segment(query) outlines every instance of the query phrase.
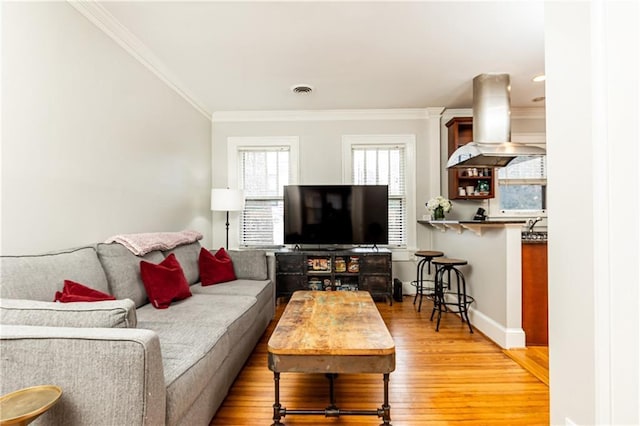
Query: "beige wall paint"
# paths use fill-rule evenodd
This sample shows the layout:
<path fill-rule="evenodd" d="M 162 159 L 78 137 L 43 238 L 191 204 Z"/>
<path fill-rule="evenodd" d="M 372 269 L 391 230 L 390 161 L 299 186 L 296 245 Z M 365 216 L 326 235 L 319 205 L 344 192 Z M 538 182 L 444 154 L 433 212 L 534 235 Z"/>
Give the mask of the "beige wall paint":
<path fill-rule="evenodd" d="M 186 228 L 202 231 L 207 242 L 211 237 L 211 213 L 209 209 L 211 135 L 210 120 L 198 112 L 66 2 L 2 2 L 2 138 L 1 249 L 3 254 L 23 254 L 59 249 L 101 241 L 116 233 L 182 230 Z"/>

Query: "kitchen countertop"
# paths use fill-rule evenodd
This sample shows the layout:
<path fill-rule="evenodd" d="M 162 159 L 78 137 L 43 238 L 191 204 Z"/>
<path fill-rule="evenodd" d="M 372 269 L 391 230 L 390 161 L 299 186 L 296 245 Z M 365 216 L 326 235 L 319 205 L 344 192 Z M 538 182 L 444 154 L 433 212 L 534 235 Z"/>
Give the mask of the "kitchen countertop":
<path fill-rule="evenodd" d="M 508 225 L 523 225 L 527 222 L 524 220 L 485 220 L 483 221 L 477 220 L 418 220 L 418 223 L 430 225 L 445 233 L 447 229 L 451 229 L 460 234 L 465 230 L 470 230 L 480 237 L 484 229 L 487 229 L 500 227 L 504 227 Z"/>
<path fill-rule="evenodd" d="M 476 233 L 476 235 L 481 236 L 484 229 L 491 228 L 502 227 L 506 225 L 522 225 L 527 224 L 525 220 L 511 219 L 513 220 L 486 220 L 482 221 L 478 220 L 418 220 L 417 222 L 421 224 L 430 225 L 444 233 L 448 229 L 454 230 L 460 235 L 465 229 Z M 526 231 L 522 231 L 522 244 L 546 244 L 548 240 L 546 231 L 536 231 L 530 232 Z"/>

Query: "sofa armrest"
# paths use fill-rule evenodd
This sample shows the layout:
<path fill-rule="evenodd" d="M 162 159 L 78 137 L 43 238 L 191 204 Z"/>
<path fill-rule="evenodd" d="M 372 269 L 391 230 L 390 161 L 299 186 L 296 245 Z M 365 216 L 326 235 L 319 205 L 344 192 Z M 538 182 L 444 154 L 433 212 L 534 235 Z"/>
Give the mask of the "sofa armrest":
<path fill-rule="evenodd" d="M 151 330 L 120 328 L 80 328 L 3 325 L 0 329 L 0 394 L 36 385 L 51 384 L 62 388 L 63 394 L 58 403 L 41 417 L 43 424 L 103 424 L 152 425 L 165 424 L 166 391 L 158 335 Z"/>
<path fill-rule="evenodd" d="M 274 288 L 274 292 L 275 294 L 276 272 L 276 261 L 275 254 L 272 252 L 267 254 L 267 266 L 268 278 L 272 281 Z"/>
<path fill-rule="evenodd" d="M 0 324 L 58 327 L 119 328 L 135 328 L 137 324 L 136 310 L 133 302 L 129 299 L 88 302 L 82 302 L 62 303 L 15 299 L 6 299 L 0 298 Z"/>

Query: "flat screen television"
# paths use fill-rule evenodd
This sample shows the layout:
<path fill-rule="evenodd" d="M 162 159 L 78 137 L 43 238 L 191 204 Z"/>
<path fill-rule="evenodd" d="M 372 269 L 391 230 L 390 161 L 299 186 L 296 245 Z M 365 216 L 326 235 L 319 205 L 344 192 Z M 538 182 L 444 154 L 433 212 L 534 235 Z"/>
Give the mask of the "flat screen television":
<path fill-rule="evenodd" d="M 284 187 L 284 243 L 300 245 L 369 245 L 388 244 L 388 185 L 289 185 Z"/>

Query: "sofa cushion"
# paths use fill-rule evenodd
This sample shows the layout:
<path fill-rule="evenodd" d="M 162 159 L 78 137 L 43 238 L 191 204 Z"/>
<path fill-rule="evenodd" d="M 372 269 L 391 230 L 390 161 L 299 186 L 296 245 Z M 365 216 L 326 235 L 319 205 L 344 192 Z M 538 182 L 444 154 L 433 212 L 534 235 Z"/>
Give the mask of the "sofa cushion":
<path fill-rule="evenodd" d="M 213 327 L 209 324 L 188 324 L 183 322 L 145 321 L 139 321 L 139 328 L 152 330 L 158 334 L 162 353 L 165 381 L 168 386 L 176 380 L 222 339 L 222 345 L 218 349 L 221 358 L 219 363 L 228 355 L 230 348 L 228 338 L 224 338 L 226 330 L 224 326 Z"/>
<path fill-rule="evenodd" d="M 254 326 L 259 312 L 255 297 L 243 296 L 194 294 L 191 298 L 174 303 L 169 310 L 158 310 L 149 305 L 143 306 L 137 310 L 139 328 L 147 328 L 158 333 L 163 357 L 163 363 L 167 388 L 167 424 L 176 424 L 214 375 L 231 350 Z"/>
<path fill-rule="evenodd" d="M 11 325 L 22 325 L 60 327 L 86 327 L 109 328 L 135 328 L 137 323 L 135 305 L 130 299 L 109 301 L 62 303 L 14 299 L 0 299 L 0 323 Z"/>
<path fill-rule="evenodd" d="M 118 299 L 128 298 L 134 301 L 136 307 L 140 307 L 148 302 L 146 293 L 140 273 L 140 261 L 145 260 L 154 263 L 159 263 L 165 258 L 160 251 L 150 252 L 143 256 L 137 256 L 130 252 L 127 248 L 122 245 L 117 243 L 105 244 L 97 244 L 97 250 L 98 256 L 106 274 L 110 290 L 108 293 L 112 294 Z"/>
<path fill-rule="evenodd" d="M 4 298 L 37 300 L 50 302 L 54 296 L 63 286 L 64 280 L 71 280 L 82 283 L 101 292 L 109 293 L 109 288 L 105 274 L 97 255 L 94 247 L 84 247 L 80 248 L 38 255 L 10 256 L 1 256 L 0 261 L 0 297 Z"/>
<path fill-rule="evenodd" d="M 273 294 L 273 288 L 270 280 L 262 280 L 262 281 L 238 279 L 234 281 L 208 286 L 193 286 L 191 289 L 193 294 L 216 295 L 239 296 L 248 296 L 257 298 L 260 307 L 269 303 L 273 304 L 272 298 Z"/>
<path fill-rule="evenodd" d="M 65 280 L 63 290 L 62 292 L 56 292 L 54 300 L 56 302 L 68 303 L 71 302 L 89 302 L 109 300 L 116 300 L 115 297 L 103 292 L 101 292 L 70 280 Z"/>
<path fill-rule="evenodd" d="M 165 309 L 169 307 L 172 301 L 176 301 L 185 299 L 191 296 L 191 292 L 183 271 L 179 263 L 174 254 L 170 254 L 168 257 L 158 264 L 154 264 L 143 260 L 140 262 L 141 274 L 144 285 L 149 299 L 152 305 L 158 309 Z"/>
<path fill-rule="evenodd" d="M 184 424 L 181 420 L 204 389 L 210 385 L 211 378 L 216 374 L 231 350 L 232 344 L 224 326 L 216 326 L 194 323 L 189 324 L 168 322 L 141 321 L 138 326 L 155 331 L 159 336 L 166 389 L 166 424 Z"/>
<path fill-rule="evenodd" d="M 154 308 L 149 304 L 141 307 L 137 309 L 137 317 L 139 323 L 146 322 L 166 322 L 190 324 L 194 323 L 220 325 L 227 326 L 233 322 L 256 303 L 256 298 L 249 296 L 227 295 L 209 295 L 193 293 L 192 297 L 172 304 L 171 309 L 167 310 L 159 310 Z"/>
<path fill-rule="evenodd" d="M 200 242 L 196 241 L 189 244 L 184 244 L 167 251 L 163 251 L 163 255 L 167 258 L 170 254 L 174 254 L 178 260 L 183 270 L 189 284 L 194 284 L 200 281 L 199 277 L 198 258 L 201 247 Z"/>
<path fill-rule="evenodd" d="M 236 279 L 232 260 L 224 249 L 225 248 L 221 248 L 214 254 L 202 247 L 198 261 L 202 286 L 207 286 L 224 282 L 232 281 Z"/>
<path fill-rule="evenodd" d="M 235 250 L 233 251 L 229 251 L 228 253 L 233 263 L 234 271 L 237 279 L 258 280 L 264 280 L 268 279 L 267 259 L 265 250 Z"/>

